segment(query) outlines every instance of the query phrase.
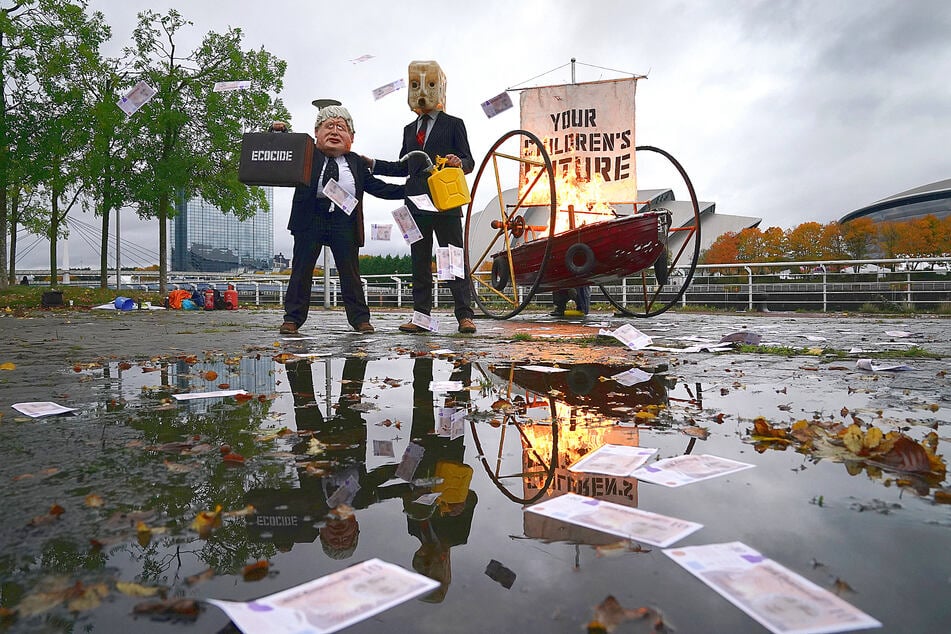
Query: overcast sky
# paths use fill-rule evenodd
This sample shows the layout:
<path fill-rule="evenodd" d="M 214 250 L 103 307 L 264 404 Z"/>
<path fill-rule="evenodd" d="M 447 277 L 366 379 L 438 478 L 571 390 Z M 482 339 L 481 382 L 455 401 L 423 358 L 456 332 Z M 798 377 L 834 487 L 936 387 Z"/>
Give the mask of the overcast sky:
<path fill-rule="evenodd" d="M 715 202 L 718 213 L 762 217 L 761 227 L 789 227 L 805 221 L 830 222 L 850 211 L 903 190 L 951 177 L 951 83 L 951 3 L 941 0 L 727 0 L 667 1 L 487 0 L 425 4 L 426 10 L 407 9 L 408 3 L 384 1 L 317 2 L 313 0 L 205 0 L 171 1 L 89 0 L 91 10 L 101 11 L 114 33 L 106 54 L 115 55 L 129 42 L 138 11 L 177 9 L 192 23 L 178 45 L 190 51 L 206 32 L 242 28 L 245 48 L 263 48 L 288 62 L 282 96 L 297 131 L 312 131 L 315 97 L 339 98 L 353 113 L 357 130 L 355 152 L 395 160 L 401 146 L 401 128 L 412 119 L 404 89 L 374 102 L 371 90 L 404 77 L 409 61 L 435 59 L 448 75 L 447 111 L 465 120 L 477 165 L 496 138 L 519 126 L 517 107 L 488 120 L 480 103 L 558 66 L 567 66 L 526 85 L 568 82 L 570 58 L 576 57 L 578 82 L 623 76 L 583 64 L 649 76 L 637 86 L 636 143 L 654 145 L 671 152 L 686 168 L 701 200 Z M 292 240 L 286 230 L 291 190 L 277 189 L 275 195 L 275 250 L 290 254 Z M 122 236 L 157 253 L 157 225 L 134 222 L 131 210 L 123 215 Z M 68 252 L 71 266 L 98 266 L 98 255 L 80 239 L 71 239 Z M 670 187 L 676 184 L 666 172 L 654 174 L 643 161 L 637 168 L 640 188 Z M 391 222 L 392 203 L 367 196 L 367 222 Z M 409 252 L 403 243 L 368 242 L 364 253 Z M 48 267 L 47 248 L 33 248 L 20 267 Z M 362 64 L 349 61 L 364 55 L 375 56 Z M 77 217 L 95 226 L 96 219 Z"/>

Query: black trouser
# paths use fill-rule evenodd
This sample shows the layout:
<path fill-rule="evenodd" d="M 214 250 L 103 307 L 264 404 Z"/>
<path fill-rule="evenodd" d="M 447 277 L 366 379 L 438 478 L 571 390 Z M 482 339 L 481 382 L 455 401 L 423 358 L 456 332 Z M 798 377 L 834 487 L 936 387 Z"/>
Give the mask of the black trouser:
<path fill-rule="evenodd" d="M 413 217 L 423 237 L 411 245 L 411 254 L 413 274 L 413 306 L 416 311 L 430 316 L 433 302 L 433 284 L 432 267 L 433 239 L 434 233 L 440 247 L 452 245 L 462 248 L 464 239 L 461 218 L 457 216 L 450 216 L 435 214 L 414 214 Z M 451 280 L 446 282 L 451 292 L 454 302 L 454 313 L 457 320 L 465 318 L 471 319 L 474 315 L 471 305 L 471 293 L 469 279 L 465 277 Z"/>
<path fill-rule="evenodd" d="M 294 233 L 294 245 L 292 259 L 292 272 L 284 302 L 285 312 L 284 320 L 301 326 L 306 320 L 309 308 L 313 281 L 313 270 L 323 245 L 328 246 L 332 252 L 338 273 L 341 293 L 349 323 L 353 326 L 369 321 L 370 315 L 359 272 L 359 248 L 356 243 L 354 225 L 349 216 L 338 209 L 334 212 L 318 211 L 318 230 Z"/>

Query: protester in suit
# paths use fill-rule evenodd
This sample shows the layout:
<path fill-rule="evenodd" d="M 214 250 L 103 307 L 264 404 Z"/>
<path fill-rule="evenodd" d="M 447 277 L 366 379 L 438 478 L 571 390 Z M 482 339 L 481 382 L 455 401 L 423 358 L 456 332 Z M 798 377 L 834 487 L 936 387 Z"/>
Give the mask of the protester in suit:
<path fill-rule="evenodd" d="M 360 156 L 350 151 L 354 136 L 353 121 L 348 111 L 340 106 L 326 106 L 319 111 L 315 123 L 316 150 L 314 154 L 311 182 L 308 186 L 299 186 L 295 189 L 288 228 L 294 237 L 292 271 L 284 301 L 285 313 L 284 322 L 280 329 L 281 334 L 295 334 L 307 318 L 311 296 L 313 270 L 322 247 L 327 245 L 331 249 L 338 272 L 342 297 L 350 325 L 361 334 L 374 332 L 359 273 L 359 248 L 364 245 L 363 194 L 367 192 L 380 198 L 396 200 L 404 196 L 404 186 L 386 183 L 373 176 Z M 332 179 L 357 200 L 356 206 L 349 215 L 323 194 L 324 186 Z M 271 130 L 287 129 L 285 124 L 276 121 Z"/>
<path fill-rule="evenodd" d="M 435 61 L 414 61 L 409 64 L 409 106 L 419 117 L 404 128 L 400 157 L 405 157 L 410 151 L 423 150 L 433 164 L 438 156 L 446 157 L 448 167 L 461 167 L 467 175 L 474 167 L 464 122 L 460 119 L 444 112 L 446 79 L 442 70 Z M 427 315 L 431 313 L 433 284 L 431 267 L 434 234 L 440 246 L 452 245 L 463 248 L 462 207 L 439 212 L 420 209 L 412 200 L 404 201 L 424 237 L 410 246 L 413 274 L 413 310 Z M 406 183 L 406 197 L 429 193 L 427 181 L 429 174 L 425 169 L 431 164 L 421 157 L 413 156 L 404 161 L 395 162 L 376 160 L 373 169 L 373 173 L 388 176 L 408 176 Z M 454 312 L 460 333 L 475 333 L 469 282 L 468 278 L 455 278 L 448 283 L 454 302 Z M 398 327 L 402 332 L 419 333 L 425 330 L 411 321 Z"/>

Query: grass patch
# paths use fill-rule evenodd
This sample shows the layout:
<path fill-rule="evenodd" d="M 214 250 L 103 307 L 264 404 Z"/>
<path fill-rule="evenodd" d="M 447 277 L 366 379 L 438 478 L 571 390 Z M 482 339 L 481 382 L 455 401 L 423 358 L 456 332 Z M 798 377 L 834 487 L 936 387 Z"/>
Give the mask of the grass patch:
<path fill-rule="evenodd" d="M 516 333 L 513 337 L 513 341 L 532 341 L 532 335 L 528 333 L 520 332 L 522 333 Z"/>
<path fill-rule="evenodd" d="M 821 354 L 814 354 L 817 348 L 801 348 L 782 346 L 764 346 L 740 345 L 736 350 L 742 353 L 764 354 L 788 357 L 803 356 L 821 357 L 827 359 L 831 357 L 836 360 L 860 358 L 856 355 L 848 353 L 849 351 L 831 348 L 822 348 Z M 905 350 L 891 350 L 872 352 L 863 352 L 860 356 L 864 358 L 897 359 L 942 359 L 940 355 L 917 346 L 913 346 Z"/>
<path fill-rule="evenodd" d="M 159 293 L 127 289 L 107 289 L 60 285 L 54 290 L 63 291 L 64 308 L 69 308 L 69 301 L 73 301 L 73 308 L 89 308 L 111 302 L 118 296 L 130 297 L 137 302 L 150 302 L 154 305 L 162 306 L 163 298 Z M 52 289 L 48 286 L 36 286 L 14 285 L 4 289 L 0 289 L 0 309 L 29 309 L 42 307 L 42 294 Z"/>

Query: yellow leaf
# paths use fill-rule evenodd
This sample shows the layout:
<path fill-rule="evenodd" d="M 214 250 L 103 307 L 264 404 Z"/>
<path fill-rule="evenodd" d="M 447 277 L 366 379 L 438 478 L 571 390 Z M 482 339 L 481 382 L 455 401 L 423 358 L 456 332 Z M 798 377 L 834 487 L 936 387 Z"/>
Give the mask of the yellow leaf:
<path fill-rule="evenodd" d="M 103 506 L 103 501 L 102 497 L 96 494 L 90 494 L 85 497 L 85 502 L 86 506 L 94 508 Z"/>
<path fill-rule="evenodd" d="M 143 597 L 154 596 L 159 593 L 159 588 L 143 586 L 139 584 L 128 582 L 116 581 L 116 589 L 123 594 L 134 597 Z"/>
<path fill-rule="evenodd" d="M 10 362 L 6 362 L 4 363 L 0 363 L 0 370 L 13 371 L 16 367 L 15 363 Z"/>
<path fill-rule="evenodd" d="M 865 436 L 864 443 L 865 447 L 872 449 L 877 448 L 882 441 L 884 436 L 880 429 L 876 427 L 871 427 L 867 432 Z"/>
<path fill-rule="evenodd" d="M 205 538 L 210 534 L 212 530 L 221 526 L 221 517 L 222 505 L 216 505 L 215 511 L 203 511 L 198 514 L 191 524 L 191 528 L 197 531 L 200 537 Z"/>
<path fill-rule="evenodd" d="M 842 437 L 843 442 L 846 448 L 853 453 L 860 454 L 863 448 L 863 435 L 861 430 L 858 425 L 853 424 L 845 431 Z"/>

